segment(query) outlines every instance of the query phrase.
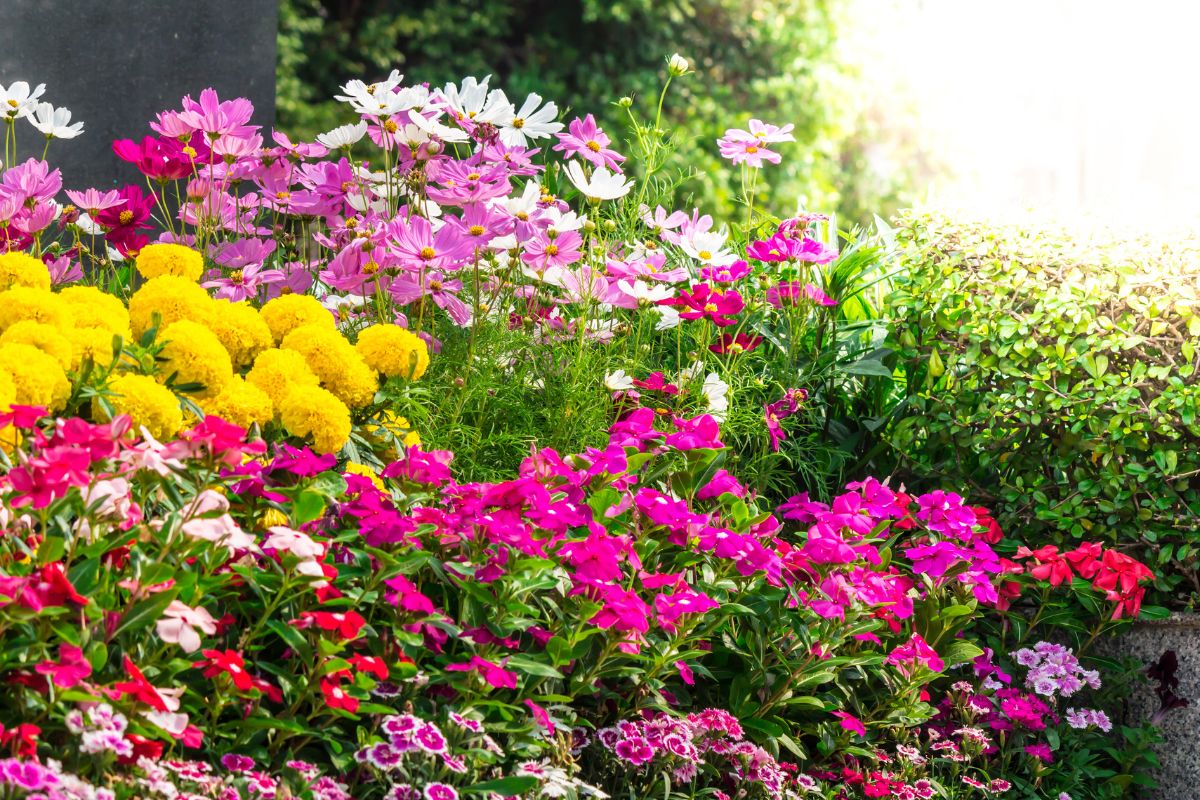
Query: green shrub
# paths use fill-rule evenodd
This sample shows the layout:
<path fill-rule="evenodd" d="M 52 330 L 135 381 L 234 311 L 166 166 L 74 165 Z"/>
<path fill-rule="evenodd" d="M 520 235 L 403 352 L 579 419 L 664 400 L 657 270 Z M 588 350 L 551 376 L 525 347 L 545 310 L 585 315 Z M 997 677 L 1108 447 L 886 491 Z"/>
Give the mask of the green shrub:
<path fill-rule="evenodd" d="M 1200 540 L 1200 465 L 1197 366 L 1199 261 L 1197 241 L 1110 241 L 1092 245 L 1052 232 L 956 223 L 939 216 L 911 214 L 901 218 L 897 231 L 904 271 L 890 300 L 892 339 L 908 381 L 908 407 L 888 433 L 904 472 L 918 479 L 953 474 L 969 482 L 974 496 L 993 506 L 1001 523 L 1029 541 L 1056 541 L 1068 547 L 1080 540 L 1105 540 L 1159 568 L 1159 591 L 1171 591 L 1176 602 L 1200 595 L 1197 556 Z"/>

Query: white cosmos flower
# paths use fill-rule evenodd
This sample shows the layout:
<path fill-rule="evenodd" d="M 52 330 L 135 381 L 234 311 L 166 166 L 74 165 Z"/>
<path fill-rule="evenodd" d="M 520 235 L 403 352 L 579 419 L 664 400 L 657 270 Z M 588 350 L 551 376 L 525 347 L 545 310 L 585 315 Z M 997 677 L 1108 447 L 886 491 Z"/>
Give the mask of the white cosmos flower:
<path fill-rule="evenodd" d="M 729 403 L 728 398 L 729 386 L 713 371 L 706 376 L 702 389 L 708 405 L 709 413 L 719 422 L 724 422 Z"/>
<path fill-rule="evenodd" d="M 583 168 L 578 160 L 571 160 L 567 166 L 567 174 L 572 183 L 586 196 L 591 200 L 596 201 L 614 200 L 624 196 L 632 189 L 632 183 L 628 182 L 622 174 L 611 172 L 606 167 L 596 167 L 590 178 L 585 174 Z"/>
<path fill-rule="evenodd" d="M 501 121 L 499 135 L 503 144 L 510 147 L 525 147 L 530 140 L 547 138 L 552 134 L 562 130 L 563 124 L 557 121 L 558 110 L 555 103 L 547 102 L 542 108 L 537 109 L 542 100 L 540 95 L 532 93 L 526 99 L 522 106 L 511 118 Z"/>
<path fill-rule="evenodd" d="M 611 391 L 625 391 L 633 388 L 633 379 L 623 370 L 618 370 L 605 376 L 604 386 Z"/>
<path fill-rule="evenodd" d="M 6 88 L 0 84 L 0 115 L 9 120 L 21 118 L 28 116 L 33 112 L 38 100 L 44 92 L 46 84 L 39 84 L 31 90 L 29 83 L 22 81 L 15 81 Z"/>
<path fill-rule="evenodd" d="M 727 230 L 715 231 L 696 232 L 682 239 L 678 245 L 690 256 L 705 264 L 720 266 L 732 263 L 738 258 L 730 251 L 723 247 L 728 237 Z"/>
<path fill-rule="evenodd" d="M 48 138 L 71 139 L 76 137 L 83 132 L 84 122 L 78 122 L 71 124 L 71 111 L 65 108 L 55 108 L 49 103 L 42 102 L 38 104 L 33 115 L 29 117 L 31 124 Z"/>
<path fill-rule="evenodd" d="M 577 215 L 574 211 L 561 212 L 556 206 L 551 206 L 544 210 L 550 221 L 549 228 L 553 230 L 557 233 L 579 230 L 586 224 L 587 219 L 586 215 Z"/>
<path fill-rule="evenodd" d="M 407 107 L 408 97 L 394 91 L 401 83 L 403 76 L 394 69 L 388 78 L 370 85 L 358 79 L 350 81 L 341 88 L 345 94 L 335 95 L 335 99 L 349 104 L 358 114 L 377 116 L 386 116 L 397 113 Z"/>
<path fill-rule="evenodd" d="M 363 138 L 367 131 L 368 125 L 364 120 L 354 124 L 343 125 L 321 134 L 316 137 L 318 142 L 331 149 L 348 148 Z"/>
<path fill-rule="evenodd" d="M 453 128 L 439 122 L 440 112 L 432 118 L 415 111 L 410 111 L 409 115 L 413 124 L 430 135 L 444 142 L 465 142 L 469 138 L 466 132 L 458 128 Z"/>
<path fill-rule="evenodd" d="M 680 322 L 679 312 L 675 307 L 665 306 L 656 306 L 655 309 L 660 316 L 654 328 L 658 331 L 673 329 L 679 326 Z"/>
<path fill-rule="evenodd" d="M 446 84 L 441 93 L 444 104 L 458 119 L 469 119 L 478 123 L 489 123 L 498 127 L 515 116 L 515 110 L 502 90 L 487 91 L 491 75 L 480 81 L 472 77 L 465 78 L 460 86 L 450 83 Z"/>
<path fill-rule="evenodd" d="M 674 290 L 668 286 L 660 284 L 650 284 L 639 279 L 631 281 L 622 278 L 616 283 L 621 292 L 634 298 L 638 301 L 653 304 L 674 296 Z"/>

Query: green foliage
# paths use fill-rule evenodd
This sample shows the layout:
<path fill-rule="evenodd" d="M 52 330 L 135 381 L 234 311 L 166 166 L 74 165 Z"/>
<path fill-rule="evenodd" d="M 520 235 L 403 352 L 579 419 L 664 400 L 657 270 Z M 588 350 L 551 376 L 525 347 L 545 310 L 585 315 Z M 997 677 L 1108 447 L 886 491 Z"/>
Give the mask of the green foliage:
<path fill-rule="evenodd" d="M 728 212 L 736 193 L 737 175 L 720 160 L 713 143 L 726 128 L 743 126 L 750 117 L 795 124 L 800 158 L 790 158 L 768 176 L 770 190 L 788 214 L 795 204 L 838 211 L 852 221 L 869 222 L 871 212 L 896 203 L 898 186 L 878 184 L 866 164 L 849 98 L 837 88 L 845 76 L 833 53 L 843 4 L 835 0 L 771 0 L 748 6 L 735 0 L 555 0 L 368 0 L 351 4 L 330 0 L 283 0 L 278 45 L 278 114 L 280 128 L 307 138 L 345 121 L 332 97 L 348 78 L 382 76 L 397 68 L 412 82 L 426 81 L 433 85 L 491 74 L 515 101 L 534 91 L 579 115 L 594 111 L 602 124 L 617 130 L 626 118 L 613 101 L 622 94 L 646 105 L 656 100 L 665 70 L 663 58 L 676 51 L 687 57 L 699 75 L 679 91 L 666 122 L 687 132 L 672 160 L 691 177 L 678 188 L 677 197 L 698 196 L 712 212 Z"/>
<path fill-rule="evenodd" d="M 899 350 L 908 385 L 907 412 L 888 433 L 904 472 L 924 480 L 951 474 L 971 483 L 974 497 L 992 505 L 1002 525 L 1019 530 L 1025 540 L 1071 547 L 1081 540 L 1110 542 L 1158 569 L 1158 590 L 1171 592 L 1177 602 L 1200 592 L 1197 567 L 1200 472 L 1196 338 L 1200 335 L 1194 243 L 1129 242 L 1090 247 L 1050 233 L 953 223 L 941 217 L 909 215 L 899 225 L 904 273 L 889 301 L 895 321 L 891 343 Z"/>

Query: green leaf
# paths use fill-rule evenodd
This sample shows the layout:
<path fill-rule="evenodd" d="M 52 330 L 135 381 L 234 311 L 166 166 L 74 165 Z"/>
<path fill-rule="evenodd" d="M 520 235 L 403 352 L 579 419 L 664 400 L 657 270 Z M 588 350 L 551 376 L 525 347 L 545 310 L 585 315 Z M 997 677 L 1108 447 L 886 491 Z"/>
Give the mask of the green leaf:
<path fill-rule="evenodd" d="M 158 620 L 163 614 L 168 605 L 176 598 L 177 588 L 173 588 L 154 595 L 135 604 L 122 618 L 114 634 L 115 637 L 126 631 L 139 631 L 147 628 Z"/>
<path fill-rule="evenodd" d="M 504 796 L 514 796 L 522 794 L 536 787 L 539 783 L 539 779 L 533 776 L 510 776 L 504 778 L 486 781 L 460 790 L 464 793 L 474 794 L 494 793 Z"/>

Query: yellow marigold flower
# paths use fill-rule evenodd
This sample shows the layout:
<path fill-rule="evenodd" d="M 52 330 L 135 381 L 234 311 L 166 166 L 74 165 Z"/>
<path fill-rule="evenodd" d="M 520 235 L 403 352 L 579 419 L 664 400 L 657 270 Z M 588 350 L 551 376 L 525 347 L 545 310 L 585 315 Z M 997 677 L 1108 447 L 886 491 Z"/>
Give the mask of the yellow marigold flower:
<path fill-rule="evenodd" d="M 390 408 L 380 413 L 378 422 L 365 425 L 365 431 L 370 435 L 376 435 L 381 431 L 385 431 L 408 447 L 419 446 L 421 442 L 420 435 L 413 429 L 409 420 L 396 414 Z"/>
<path fill-rule="evenodd" d="M 131 417 L 135 429 L 145 427 L 156 439 L 167 439 L 177 433 L 183 425 L 183 419 L 178 400 L 172 392 L 159 384 L 150 376 L 128 374 L 118 376 L 108 384 L 109 393 L 105 399 L 115 415 L 126 414 Z M 93 402 L 93 416 L 106 421 L 110 419 L 97 397 Z"/>
<path fill-rule="evenodd" d="M 308 295 L 285 294 L 268 301 L 261 309 L 261 316 L 268 326 L 277 345 L 292 331 L 302 326 L 317 325 L 333 330 L 335 328 L 333 316 L 315 298 Z"/>
<path fill-rule="evenodd" d="M 166 275 L 149 280 L 130 298 L 128 310 L 133 335 L 140 337 L 151 327 L 155 313 L 161 316 L 161 328 L 180 320 L 207 321 L 211 313 L 212 300 L 205 289 L 195 283 L 176 276 Z"/>
<path fill-rule="evenodd" d="M 25 320 L 9 326 L 0 337 L 0 345 L 15 343 L 31 345 L 54 358 L 65 369 L 70 368 L 73 348 L 69 340 L 53 326 L 30 320 Z"/>
<path fill-rule="evenodd" d="M 204 269 L 204 259 L 200 253 L 184 245 L 165 243 L 148 244 L 138 253 L 135 264 L 138 272 L 147 280 L 167 275 L 183 278 L 193 282 L 199 281 Z"/>
<path fill-rule="evenodd" d="M 0 332 L 18 322 L 28 320 L 47 324 L 60 329 L 70 327 L 73 323 L 73 315 L 69 306 L 57 295 L 45 289 L 25 287 L 16 287 L 0 293 Z"/>
<path fill-rule="evenodd" d="M 253 307 L 245 302 L 234 303 L 227 300 L 214 300 L 210 307 L 212 313 L 207 321 L 209 327 L 225 347 L 235 368 L 240 369 L 252 363 L 258 354 L 273 346 L 273 340 L 270 329 Z"/>
<path fill-rule="evenodd" d="M 166 342 L 159 356 L 161 362 L 158 368 L 158 375 L 164 382 L 174 374 L 173 384 L 200 384 L 203 388 L 195 392 L 196 397 L 209 398 L 216 396 L 231 378 L 233 373 L 231 362 L 228 354 L 215 334 L 202 324 L 188 320 L 179 320 L 168 325 L 160 332 L 159 340 Z"/>
<path fill-rule="evenodd" d="M 13 378 L 7 371 L 0 370 L 0 413 L 5 413 L 9 411 L 16 397 L 16 389 Z"/>
<path fill-rule="evenodd" d="M 69 341 L 72 351 L 68 369 L 74 373 L 80 370 L 85 359 L 90 358 L 93 363 L 99 366 L 111 364 L 114 355 L 113 344 L 114 333 L 110 330 L 102 327 L 75 327 L 64 331 L 63 335 Z"/>
<path fill-rule="evenodd" d="M 265 511 L 259 518 L 257 522 L 258 529 L 265 531 L 272 527 L 279 526 L 287 526 L 289 523 L 289 518 L 285 513 L 278 509 L 271 508 Z"/>
<path fill-rule="evenodd" d="M 75 327 L 103 328 L 128 340 L 130 334 L 129 313 L 119 298 L 92 286 L 71 286 L 63 289 L 58 296 L 70 307 Z"/>
<path fill-rule="evenodd" d="M 307 325 L 295 329 L 285 336 L 280 348 L 293 350 L 301 354 L 310 368 L 320 380 L 322 386 L 331 392 L 352 409 L 370 405 L 378 388 L 378 381 L 375 373 L 366 363 L 355 349 L 335 328 L 318 325 Z"/>
<path fill-rule="evenodd" d="M 253 424 L 264 425 L 274 418 L 274 408 L 271 399 L 263 390 L 237 376 L 233 376 L 224 386 L 217 395 L 203 404 L 203 410 L 206 415 L 214 415 L 243 428 L 248 428 Z"/>
<path fill-rule="evenodd" d="M 33 345 L 18 343 L 0 344 L 0 371 L 6 372 L 11 376 L 15 391 L 14 403 L 22 405 L 45 406 L 52 412 L 64 409 L 71 392 L 71 385 L 58 361 Z"/>
<path fill-rule="evenodd" d="M 374 469 L 367 465 L 355 462 L 348 462 L 344 469 L 344 473 L 362 476 L 368 478 L 380 491 L 386 491 L 384 483 Z"/>
<path fill-rule="evenodd" d="M 19 286 L 49 290 L 51 284 L 49 270 L 40 259 L 21 252 L 10 252 L 0 254 L 0 291 Z"/>
<path fill-rule="evenodd" d="M 315 387 L 319 385 L 319 379 L 308 366 L 301 354 L 293 350 L 283 350 L 271 348 L 258 355 L 253 366 L 246 376 L 247 382 L 256 386 L 267 394 L 277 409 L 282 404 L 284 397 L 293 386 L 308 386 Z"/>
<path fill-rule="evenodd" d="M 320 453 L 333 453 L 339 451 L 348 441 L 351 430 L 350 414 L 346 405 L 330 392 L 319 387 L 307 386 L 293 386 L 286 395 L 279 409 L 281 422 L 290 434 L 299 437 L 312 437 L 315 449 Z"/>
<path fill-rule="evenodd" d="M 359 335 L 356 349 L 370 367 L 389 377 L 399 376 L 409 380 L 417 380 L 424 374 L 429 364 L 429 353 L 425 341 L 415 334 L 394 324 L 379 324 L 365 329 Z"/>

